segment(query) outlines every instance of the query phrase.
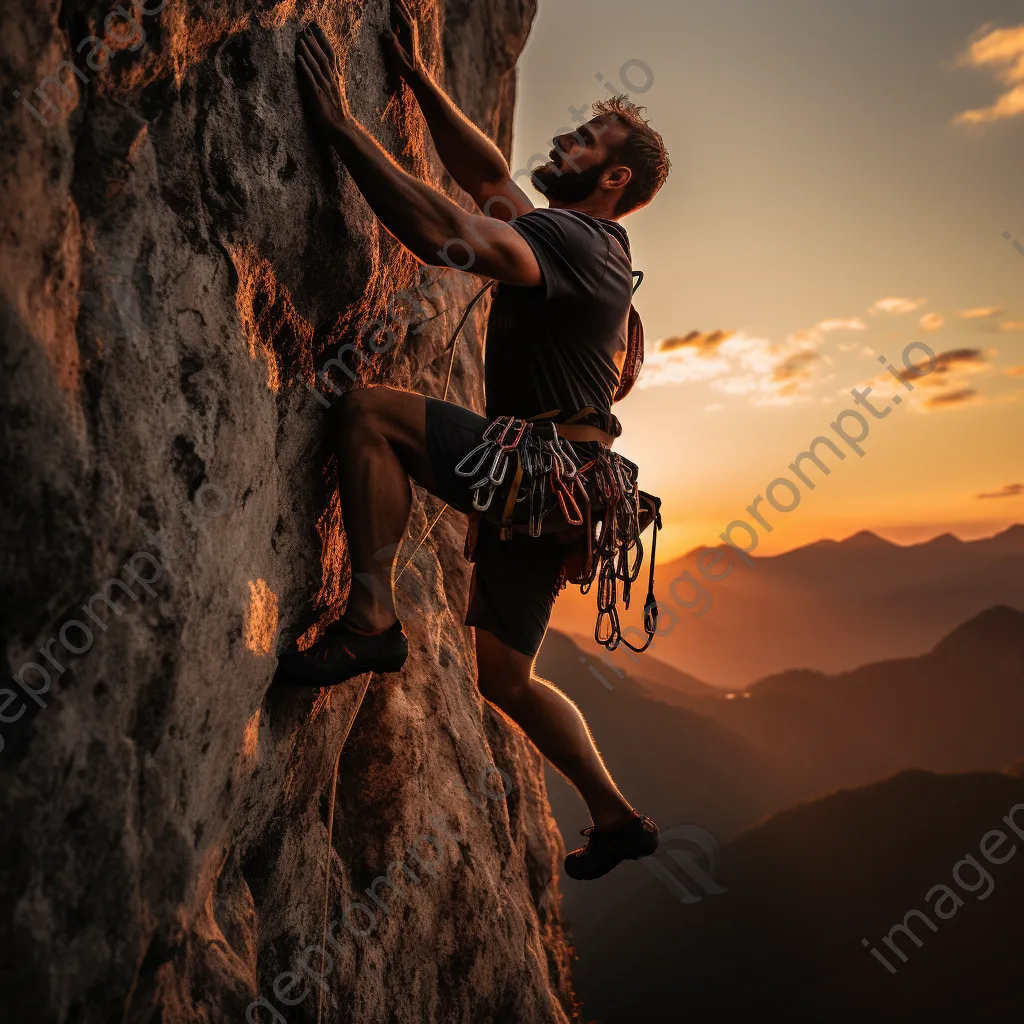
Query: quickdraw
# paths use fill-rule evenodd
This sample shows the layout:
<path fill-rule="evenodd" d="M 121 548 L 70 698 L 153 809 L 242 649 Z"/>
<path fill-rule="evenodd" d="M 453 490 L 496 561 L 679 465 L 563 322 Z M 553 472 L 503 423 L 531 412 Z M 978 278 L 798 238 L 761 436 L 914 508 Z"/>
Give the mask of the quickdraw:
<path fill-rule="evenodd" d="M 538 538 L 545 531 L 564 537 L 568 551 L 558 588 L 574 583 L 587 595 L 596 580 L 598 613 L 594 640 L 611 651 L 621 643 L 639 654 L 650 646 L 657 627 L 657 602 L 653 594 L 657 532 L 661 529 L 660 499 L 639 490 L 637 467 L 603 443 L 595 456 L 579 455 L 562 435 L 573 429 L 542 416 L 532 420 L 500 415 L 488 425 L 480 442 L 455 466 L 455 474 L 472 481 L 474 517 L 467 538 L 466 553 L 471 559 L 479 518 L 485 517 L 500 530 L 501 540 L 508 540 L 517 530 Z M 629 609 L 633 584 L 640 573 L 644 555 L 641 535 L 650 523 L 654 524 L 648 592 L 644 610 L 645 644 L 636 647 L 623 634 L 618 611 L 620 584 L 622 607 Z"/>
<path fill-rule="evenodd" d="M 576 455 L 558 434 L 557 427 L 551 424 L 551 439 L 540 436 L 531 421 L 502 415 L 492 421 L 484 432 L 480 443 L 461 460 L 454 470 L 457 475 L 472 480 L 473 508 L 481 513 L 489 510 L 496 494 L 502 489 L 510 468 L 514 465 L 512 485 L 501 522 L 502 539 L 509 539 L 513 531 L 514 506 L 522 503 L 527 510 L 527 525 L 530 536 L 540 536 L 543 518 L 553 507 L 548 501 L 548 489 L 553 494 L 568 526 L 582 526 L 582 513 L 574 495 L 580 468 Z"/>
<path fill-rule="evenodd" d="M 594 636 L 597 643 L 612 651 L 621 643 L 637 653 L 648 650 L 657 630 L 658 605 L 654 592 L 657 535 L 661 528 L 660 499 L 638 489 L 636 467 L 609 451 L 602 451 L 595 467 L 596 488 L 603 498 L 600 518 L 587 563 L 571 581 L 580 585 L 581 593 L 588 594 L 596 579 L 598 612 Z M 623 635 L 618 611 L 619 583 L 622 588 L 622 606 L 629 609 L 633 584 L 639 576 L 644 556 L 642 533 L 651 522 L 654 528 L 651 550 L 648 589 L 644 605 L 643 622 L 647 640 L 640 646 L 635 646 Z"/>

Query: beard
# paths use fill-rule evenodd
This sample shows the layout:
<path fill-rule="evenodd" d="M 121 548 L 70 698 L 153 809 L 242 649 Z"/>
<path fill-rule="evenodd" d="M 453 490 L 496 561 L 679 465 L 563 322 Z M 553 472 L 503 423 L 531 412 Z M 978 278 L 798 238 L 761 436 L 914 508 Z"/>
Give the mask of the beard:
<path fill-rule="evenodd" d="M 553 199 L 567 203 L 581 202 L 591 195 L 610 161 L 606 161 L 603 165 L 576 172 L 566 163 L 563 169 L 558 169 L 553 162 L 538 167 L 531 175 L 531 180 L 535 188 L 549 200 Z"/>

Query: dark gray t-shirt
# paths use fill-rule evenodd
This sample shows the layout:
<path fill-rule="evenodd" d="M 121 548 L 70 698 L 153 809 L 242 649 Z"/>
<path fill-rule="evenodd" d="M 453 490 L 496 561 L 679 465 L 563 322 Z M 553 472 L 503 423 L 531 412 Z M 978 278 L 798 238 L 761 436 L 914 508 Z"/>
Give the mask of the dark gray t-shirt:
<path fill-rule="evenodd" d="M 631 262 L 627 232 L 618 223 L 571 210 L 538 208 L 513 220 L 512 224 L 534 251 L 542 274 L 542 284 L 531 288 L 500 283 L 489 314 L 485 348 L 486 411 L 489 418 L 501 415 L 530 417 L 559 407 L 569 414 L 589 405 L 609 412 L 627 345 L 627 323 L 632 291 Z"/>

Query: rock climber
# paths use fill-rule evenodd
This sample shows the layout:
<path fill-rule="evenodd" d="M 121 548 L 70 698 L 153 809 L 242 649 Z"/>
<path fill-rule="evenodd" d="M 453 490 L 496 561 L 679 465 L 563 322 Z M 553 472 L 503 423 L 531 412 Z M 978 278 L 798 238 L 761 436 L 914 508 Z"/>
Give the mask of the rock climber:
<path fill-rule="evenodd" d="M 459 511 L 472 513 L 472 482 L 452 471 L 480 442 L 489 423 L 499 416 L 529 417 L 547 410 L 597 410 L 587 439 L 572 443 L 584 455 L 622 430 L 609 410 L 625 357 L 627 317 L 633 288 L 629 239 L 619 220 L 652 201 L 671 167 L 662 139 L 625 95 L 594 103 L 592 119 L 554 139 L 549 161 L 532 172 L 532 181 L 550 205 L 538 209 L 516 183 L 499 148 L 460 112 L 423 65 L 416 21 L 402 0 L 394 0 L 392 26 L 382 37 L 386 58 L 417 99 L 441 162 L 482 211 L 473 214 L 401 169 L 354 118 L 328 38 L 315 24 L 301 32 L 296 44 L 297 73 L 318 141 L 332 145 L 376 217 L 423 264 L 457 266 L 498 283 L 485 338 L 485 417 L 449 402 L 384 386 L 358 387 L 339 397 L 331 429 L 353 580 L 346 610 L 306 652 L 281 655 L 278 672 L 306 684 L 335 685 L 364 672 L 397 672 L 407 658 L 408 644 L 392 598 L 392 559 L 381 559 L 381 551 L 396 551 L 411 513 L 411 480 Z M 556 688 L 534 674 L 533 667 L 557 594 L 566 549 L 556 541 L 519 532 L 507 540 L 484 524 L 477 538 L 466 624 L 474 627 L 481 695 L 511 719 L 580 793 L 593 816 L 586 846 L 567 854 L 565 869 L 572 879 L 597 879 L 625 859 L 653 854 L 659 829 L 621 794 L 607 769 L 578 707 Z"/>

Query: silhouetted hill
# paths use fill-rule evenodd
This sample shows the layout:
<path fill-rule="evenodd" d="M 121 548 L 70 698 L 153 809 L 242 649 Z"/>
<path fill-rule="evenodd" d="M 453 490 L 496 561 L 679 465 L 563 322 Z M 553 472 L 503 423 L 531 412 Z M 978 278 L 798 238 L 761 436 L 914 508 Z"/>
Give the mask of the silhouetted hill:
<path fill-rule="evenodd" d="M 911 766 L 943 771 L 999 768 L 1024 752 L 1024 613 L 1002 606 L 988 609 L 953 630 L 925 655 L 878 662 L 836 675 L 798 668 L 770 676 L 728 695 L 643 656 L 629 673 L 651 671 L 654 681 L 638 674 L 632 682 L 642 695 L 711 718 L 748 741 L 770 761 L 793 799 L 815 795 L 840 785 L 862 784 Z M 551 664 L 552 678 L 559 679 L 567 658 L 546 647 L 541 664 Z M 613 686 L 623 685 L 606 663 L 594 663 Z M 595 677 L 585 673 L 587 682 L 597 683 L 596 693 L 605 692 Z M 620 723 L 629 717 L 624 706 Z"/>
<path fill-rule="evenodd" d="M 765 679 L 749 687 L 740 700 L 699 702 L 696 707 L 779 758 L 795 772 L 798 785 L 803 775 L 816 787 L 806 793 L 877 779 L 908 766 L 944 771 L 999 768 L 1024 752 L 1024 614 L 1004 606 L 985 611 L 957 628 L 924 656 L 879 662 L 833 676 L 805 670 L 788 671 Z"/>
<path fill-rule="evenodd" d="M 580 650 L 571 639 L 551 630 L 537 663 L 538 674 L 555 682 L 583 711 L 608 766 L 625 792 L 642 792 L 646 811 L 667 818 L 698 814 L 717 829 L 734 832 L 776 806 L 789 792 L 772 770 L 763 751 L 711 717 L 653 699 L 640 684 L 628 677 L 605 673 L 613 688 L 609 691 L 580 661 Z M 557 790 L 550 797 L 557 813 Z M 579 827 L 589 824 L 589 817 L 583 816 Z"/>
<path fill-rule="evenodd" d="M 865 530 L 842 541 L 823 540 L 774 557 L 755 558 L 749 567 L 730 548 L 721 548 L 735 568 L 718 583 L 707 583 L 696 568 L 697 551 L 658 568 L 658 596 L 663 603 L 662 630 L 650 651 L 660 660 L 716 686 L 734 688 L 770 674 L 798 667 L 839 673 L 870 661 L 921 654 L 963 621 L 994 604 L 1024 607 L 1024 526 L 1016 525 L 991 538 L 965 542 L 947 534 L 917 545 L 897 546 Z M 595 598 L 570 588 L 556 603 L 553 625 L 564 632 L 577 636 L 585 653 L 598 650 L 592 639 Z M 688 570 L 706 591 L 699 599 L 689 581 L 672 583 Z M 612 656 L 622 668 L 633 664 L 627 652 Z M 680 606 L 678 599 L 697 602 L 691 611 Z M 638 607 L 624 617 L 638 622 Z M 710 605 L 700 618 L 695 614 L 710 599 Z"/>
<path fill-rule="evenodd" d="M 739 1021 L 768 1019 L 823 1024 L 936 1021 L 945 1024 L 1019 1024 L 1024 1008 L 1019 957 L 1024 933 L 1024 779 L 994 772 L 943 776 L 913 770 L 865 788 L 841 791 L 775 815 L 724 847 L 717 879 L 727 892 L 685 906 L 647 873 L 628 900 L 620 901 L 600 932 L 576 936 L 575 979 L 587 1021 L 614 1024 L 651 1020 Z M 921 946 L 899 931 L 891 934 L 907 960 L 902 962 L 882 941 L 912 908 L 927 913 L 935 931 L 919 918 L 908 918 Z M 924 897 L 940 883 L 950 887 L 963 902 L 946 921 Z M 1014 856 L 1002 865 L 990 863 L 979 852 L 983 837 L 997 828 L 1009 838 L 989 851 L 1003 857 L 1015 847 Z M 954 868 L 969 852 L 989 873 L 994 887 L 986 899 L 976 898 L 990 887 L 969 864 L 960 866 L 961 887 L 953 877 Z M 1020 839 L 1002 820 L 1015 807 Z M 895 975 L 871 955 L 871 948 L 886 955 Z M 949 897 L 941 907 L 948 916 L 955 906 Z"/>
<path fill-rule="evenodd" d="M 613 688 L 609 690 L 581 662 L 580 650 L 571 639 L 552 630 L 548 634 L 537 662 L 538 674 L 551 680 L 581 708 L 618 785 L 648 813 L 662 822 L 696 818 L 720 835 L 735 835 L 741 828 L 784 803 L 792 792 L 792 785 L 779 777 L 768 755 L 712 718 L 658 701 L 628 676 L 620 678 L 595 662 Z M 600 891 L 584 890 L 572 881 L 563 883 L 565 913 L 575 929 L 589 928 L 612 899 L 629 892 L 638 875 L 625 869 L 602 880 Z M 581 799 L 559 774 L 547 768 L 548 797 L 568 847 L 577 846 L 578 830 L 590 824 L 590 817 Z"/>
<path fill-rule="evenodd" d="M 764 679 L 733 698 L 689 696 L 682 692 L 696 680 L 675 688 L 669 669 L 657 667 L 659 692 L 675 694 L 676 707 L 654 698 L 650 681 L 616 677 L 603 662 L 581 663 L 579 648 L 568 638 L 550 630 L 538 661 L 538 671 L 565 691 L 583 710 L 612 773 L 627 796 L 665 828 L 679 822 L 697 822 L 724 843 L 764 816 L 799 801 L 819 797 L 840 786 L 869 784 L 909 767 L 938 771 L 999 770 L 1024 755 L 1024 614 L 1009 608 L 992 608 L 961 625 L 925 656 L 877 663 L 832 677 L 803 669 Z M 628 898 L 648 875 L 640 865 L 624 865 L 595 888 L 564 881 L 564 908 L 576 942 L 581 946 L 617 923 L 608 915 L 615 901 Z M 560 776 L 548 770 L 549 799 L 567 844 L 577 845 L 576 831 L 590 822 L 584 805 Z M 587 669 L 596 666 L 613 687 L 610 691 Z"/>

